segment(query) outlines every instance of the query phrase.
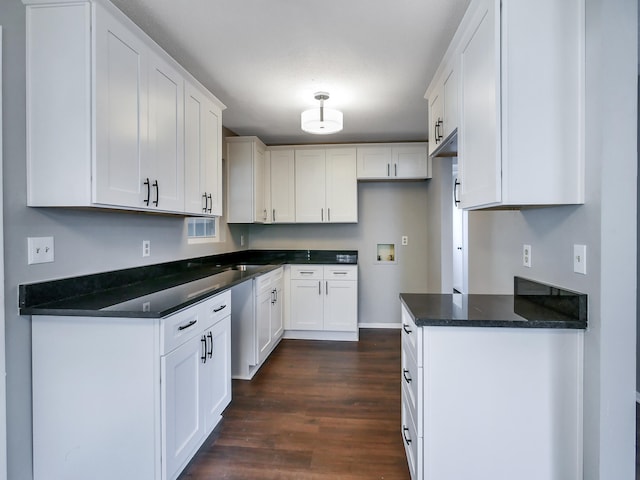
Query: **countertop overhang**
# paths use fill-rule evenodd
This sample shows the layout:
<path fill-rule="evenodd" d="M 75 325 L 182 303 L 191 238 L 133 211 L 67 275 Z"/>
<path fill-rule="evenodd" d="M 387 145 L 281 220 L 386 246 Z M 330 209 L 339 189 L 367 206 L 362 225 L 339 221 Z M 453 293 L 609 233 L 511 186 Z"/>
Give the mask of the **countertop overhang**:
<path fill-rule="evenodd" d="M 417 326 L 497 327 L 518 328 L 542 328 L 587 329 L 587 295 L 562 288 L 514 276 L 514 295 L 454 294 L 426 294 L 404 293 L 400 294 L 401 301 Z"/>
<path fill-rule="evenodd" d="M 162 318 L 243 282 L 273 270 L 284 264 L 357 264 L 358 252 L 337 250 L 249 250 L 140 267 L 36 283 L 19 285 L 19 306 L 21 315 L 40 315 L 108 317 Z"/>

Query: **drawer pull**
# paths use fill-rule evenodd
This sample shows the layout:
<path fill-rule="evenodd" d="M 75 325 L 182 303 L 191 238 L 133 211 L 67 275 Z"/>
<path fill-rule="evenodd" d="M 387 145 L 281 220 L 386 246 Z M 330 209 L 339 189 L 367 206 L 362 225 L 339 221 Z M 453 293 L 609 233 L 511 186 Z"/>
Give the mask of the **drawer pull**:
<path fill-rule="evenodd" d="M 218 308 L 214 308 L 213 311 L 215 313 L 216 313 L 226 308 L 228 306 L 225 304 L 223 305 Z"/>
<path fill-rule="evenodd" d="M 408 430 L 409 431 L 408 427 L 407 427 L 403 425 L 403 429 L 402 432 L 404 440 L 407 445 L 410 445 L 412 441 L 407 435 Z"/>
<path fill-rule="evenodd" d="M 403 324 L 403 330 L 408 334 L 412 333 L 412 330 L 407 326 L 409 325 Z"/>
<path fill-rule="evenodd" d="M 184 330 L 196 324 L 197 323 L 197 319 L 193 319 L 195 320 L 192 320 L 186 324 L 179 326 L 178 329 L 180 331 Z"/>
<path fill-rule="evenodd" d="M 314 271 L 300 271 L 299 273 L 302 275 L 311 275 L 315 273 Z"/>
<path fill-rule="evenodd" d="M 408 377 L 409 372 L 410 374 L 409 370 L 405 369 L 403 369 L 403 376 L 406 382 L 409 383 L 413 380 L 412 379 L 409 375 Z"/>
<path fill-rule="evenodd" d="M 335 272 L 331 272 L 335 275 L 345 275 L 349 272 L 343 271 L 333 271 Z"/>

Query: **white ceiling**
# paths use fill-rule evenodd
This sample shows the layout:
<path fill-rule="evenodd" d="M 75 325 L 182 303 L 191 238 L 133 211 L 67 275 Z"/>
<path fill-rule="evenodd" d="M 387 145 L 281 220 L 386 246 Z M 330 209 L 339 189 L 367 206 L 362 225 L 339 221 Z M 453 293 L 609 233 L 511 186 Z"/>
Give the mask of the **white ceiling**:
<path fill-rule="evenodd" d="M 425 140 L 427 136 L 427 106 L 424 93 L 470 0 L 325 0 L 321 2 L 301 0 L 111 0 L 222 101 L 228 107 L 223 113 L 223 125 L 240 135 L 257 135 L 267 144 L 287 144 Z M 344 131 L 328 136 L 309 135 L 300 130 L 300 111 L 319 105 L 312 97 L 316 91 L 328 91 L 331 96 L 325 106 L 344 111 Z"/>

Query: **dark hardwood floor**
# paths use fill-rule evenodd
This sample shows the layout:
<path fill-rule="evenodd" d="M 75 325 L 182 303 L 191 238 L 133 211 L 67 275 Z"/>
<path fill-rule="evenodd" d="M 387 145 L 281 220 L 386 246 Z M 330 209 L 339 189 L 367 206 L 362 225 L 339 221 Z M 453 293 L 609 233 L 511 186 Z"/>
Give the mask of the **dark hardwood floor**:
<path fill-rule="evenodd" d="M 375 480 L 409 480 L 409 476 L 400 430 L 400 330 L 363 330 L 359 342 L 339 342 L 283 340 L 251 382 L 233 380 L 233 399 L 223 416 L 222 422 L 178 480 L 242 479 L 247 480 Z"/>

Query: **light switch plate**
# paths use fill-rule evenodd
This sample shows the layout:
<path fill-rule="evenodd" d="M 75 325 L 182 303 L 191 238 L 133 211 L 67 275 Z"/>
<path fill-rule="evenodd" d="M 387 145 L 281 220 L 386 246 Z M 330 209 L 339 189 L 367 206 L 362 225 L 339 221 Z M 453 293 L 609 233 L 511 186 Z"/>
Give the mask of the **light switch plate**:
<path fill-rule="evenodd" d="M 28 264 L 47 263 L 54 262 L 54 241 L 53 237 L 27 237 L 28 245 Z"/>
<path fill-rule="evenodd" d="M 587 271 L 587 267 L 586 263 L 587 259 L 586 254 L 586 245 L 581 245 L 575 244 L 573 247 L 573 268 L 575 273 L 586 275 Z"/>

